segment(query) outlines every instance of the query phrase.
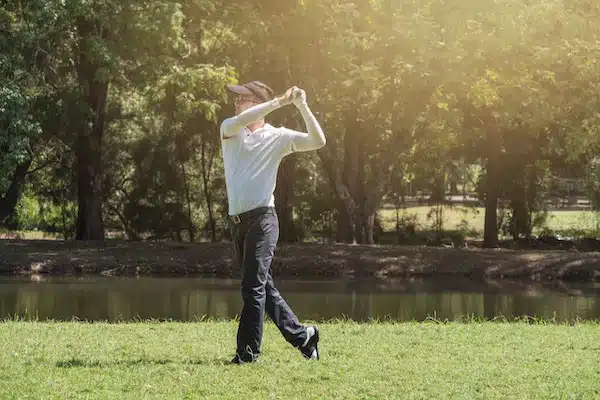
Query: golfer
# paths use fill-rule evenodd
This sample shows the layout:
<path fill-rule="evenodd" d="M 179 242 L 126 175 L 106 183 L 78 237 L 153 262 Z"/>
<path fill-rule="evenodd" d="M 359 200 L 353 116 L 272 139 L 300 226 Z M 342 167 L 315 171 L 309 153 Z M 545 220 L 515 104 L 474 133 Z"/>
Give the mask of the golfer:
<path fill-rule="evenodd" d="M 282 159 L 291 153 L 315 150 L 324 146 L 326 141 L 323 131 L 307 104 L 306 92 L 296 87 L 289 88 L 281 97 L 274 97 L 272 89 L 260 81 L 252 81 L 241 85 L 229 85 L 228 89 L 234 94 L 235 116 L 223 121 L 220 129 L 228 202 L 228 212 L 236 260 L 242 272 L 241 290 L 243 303 L 237 334 L 237 350 L 232 362 L 238 364 L 256 361 L 260 354 L 265 310 L 274 322 L 286 340 L 308 359 L 319 359 L 319 332 L 316 326 L 303 326 L 276 288 L 271 273 L 271 264 L 279 236 L 278 218 L 274 206 L 274 193 L 278 168 Z M 264 119 L 270 112 L 292 103 L 296 106 L 305 122 L 307 133 L 270 125 Z"/>

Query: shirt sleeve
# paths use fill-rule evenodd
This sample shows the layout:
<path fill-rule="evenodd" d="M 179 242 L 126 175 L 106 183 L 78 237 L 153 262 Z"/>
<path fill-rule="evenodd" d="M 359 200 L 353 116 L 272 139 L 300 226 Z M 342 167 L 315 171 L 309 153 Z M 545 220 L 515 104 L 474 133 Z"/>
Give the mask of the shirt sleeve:
<path fill-rule="evenodd" d="M 236 116 L 225 119 L 220 126 L 220 131 L 221 139 L 225 140 L 237 135 L 248 125 L 263 118 L 271 112 L 281 107 L 281 106 L 277 98 L 273 100 L 256 105 L 244 111 Z"/>
<path fill-rule="evenodd" d="M 286 155 L 295 152 L 303 152 L 315 150 L 322 148 L 326 144 L 326 140 L 322 128 L 306 103 L 301 103 L 296 105 L 301 114 L 306 126 L 307 132 L 302 132 L 285 128 L 281 128 L 282 139 L 286 141 Z"/>

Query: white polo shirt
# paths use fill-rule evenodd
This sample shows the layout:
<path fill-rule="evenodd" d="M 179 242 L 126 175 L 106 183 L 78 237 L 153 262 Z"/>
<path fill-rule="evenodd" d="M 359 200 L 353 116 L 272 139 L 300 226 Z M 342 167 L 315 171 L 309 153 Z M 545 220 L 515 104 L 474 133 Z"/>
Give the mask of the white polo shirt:
<path fill-rule="evenodd" d="M 292 145 L 294 138 L 294 131 L 282 127 L 277 128 L 265 123 L 263 127 L 252 132 L 245 126 L 242 131 L 226 140 L 221 140 L 229 210 L 229 215 L 237 215 L 261 207 L 274 206 L 274 193 L 276 185 L 277 172 L 281 161 L 285 156 L 294 152 Z"/>

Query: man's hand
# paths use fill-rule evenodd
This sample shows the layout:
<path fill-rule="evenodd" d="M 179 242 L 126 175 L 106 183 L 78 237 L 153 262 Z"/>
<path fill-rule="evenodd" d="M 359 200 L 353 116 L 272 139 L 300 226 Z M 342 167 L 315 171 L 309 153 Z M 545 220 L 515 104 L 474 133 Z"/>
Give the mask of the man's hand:
<path fill-rule="evenodd" d="M 293 86 L 286 90 L 286 92 L 281 96 L 277 98 L 281 106 L 292 104 L 290 103 L 298 104 L 301 102 L 306 102 L 306 95 L 305 91 L 295 86 Z"/>
<path fill-rule="evenodd" d="M 303 89 L 296 88 L 292 95 L 294 105 L 298 106 L 298 105 L 307 103 L 306 102 L 306 93 Z"/>

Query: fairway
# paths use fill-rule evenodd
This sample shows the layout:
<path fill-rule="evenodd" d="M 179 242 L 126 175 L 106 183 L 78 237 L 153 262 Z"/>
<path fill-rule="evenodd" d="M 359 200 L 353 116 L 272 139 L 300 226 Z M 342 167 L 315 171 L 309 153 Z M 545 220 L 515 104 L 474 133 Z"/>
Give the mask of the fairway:
<path fill-rule="evenodd" d="M 598 232 L 600 229 L 600 218 L 597 212 L 582 210 L 571 210 L 559 211 L 555 210 L 549 212 L 546 222 L 547 228 L 554 232 L 570 232 L 574 231 L 591 232 Z M 444 230 L 455 230 L 462 225 L 465 228 L 474 230 L 483 234 L 485 211 L 483 207 L 445 206 L 443 212 Z M 428 219 L 428 214 L 432 208 L 428 206 L 421 206 L 419 207 L 411 207 L 399 210 L 400 218 L 406 218 L 412 216 L 416 219 L 419 229 L 429 229 L 433 223 L 433 219 Z M 382 220 L 383 226 L 386 231 L 394 231 L 396 222 L 396 209 L 380 209 L 379 215 Z M 533 233 L 541 232 L 539 228 L 536 228 Z"/>
<path fill-rule="evenodd" d="M 237 326 L 235 322 L 159 323 L 127 323 L 121 324 L 91 323 L 17 322 L 9 321 L 0 325 L 0 345 L 3 350 L 0 360 L 0 399 L 40 398 L 138 399 L 142 398 L 285 399 L 334 399 L 451 398 L 455 399 L 556 398 L 592 399 L 600 397 L 599 326 L 594 323 L 566 325 L 495 322 L 442 323 L 378 323 L 362 324 L 343 322 L 321 324 L 322 340 L 322 360 L 308 363 L 285 342 L 272 324 L 266 326 L 262 358 L 256 365 L 227 365 L 232 353 Z"/>

